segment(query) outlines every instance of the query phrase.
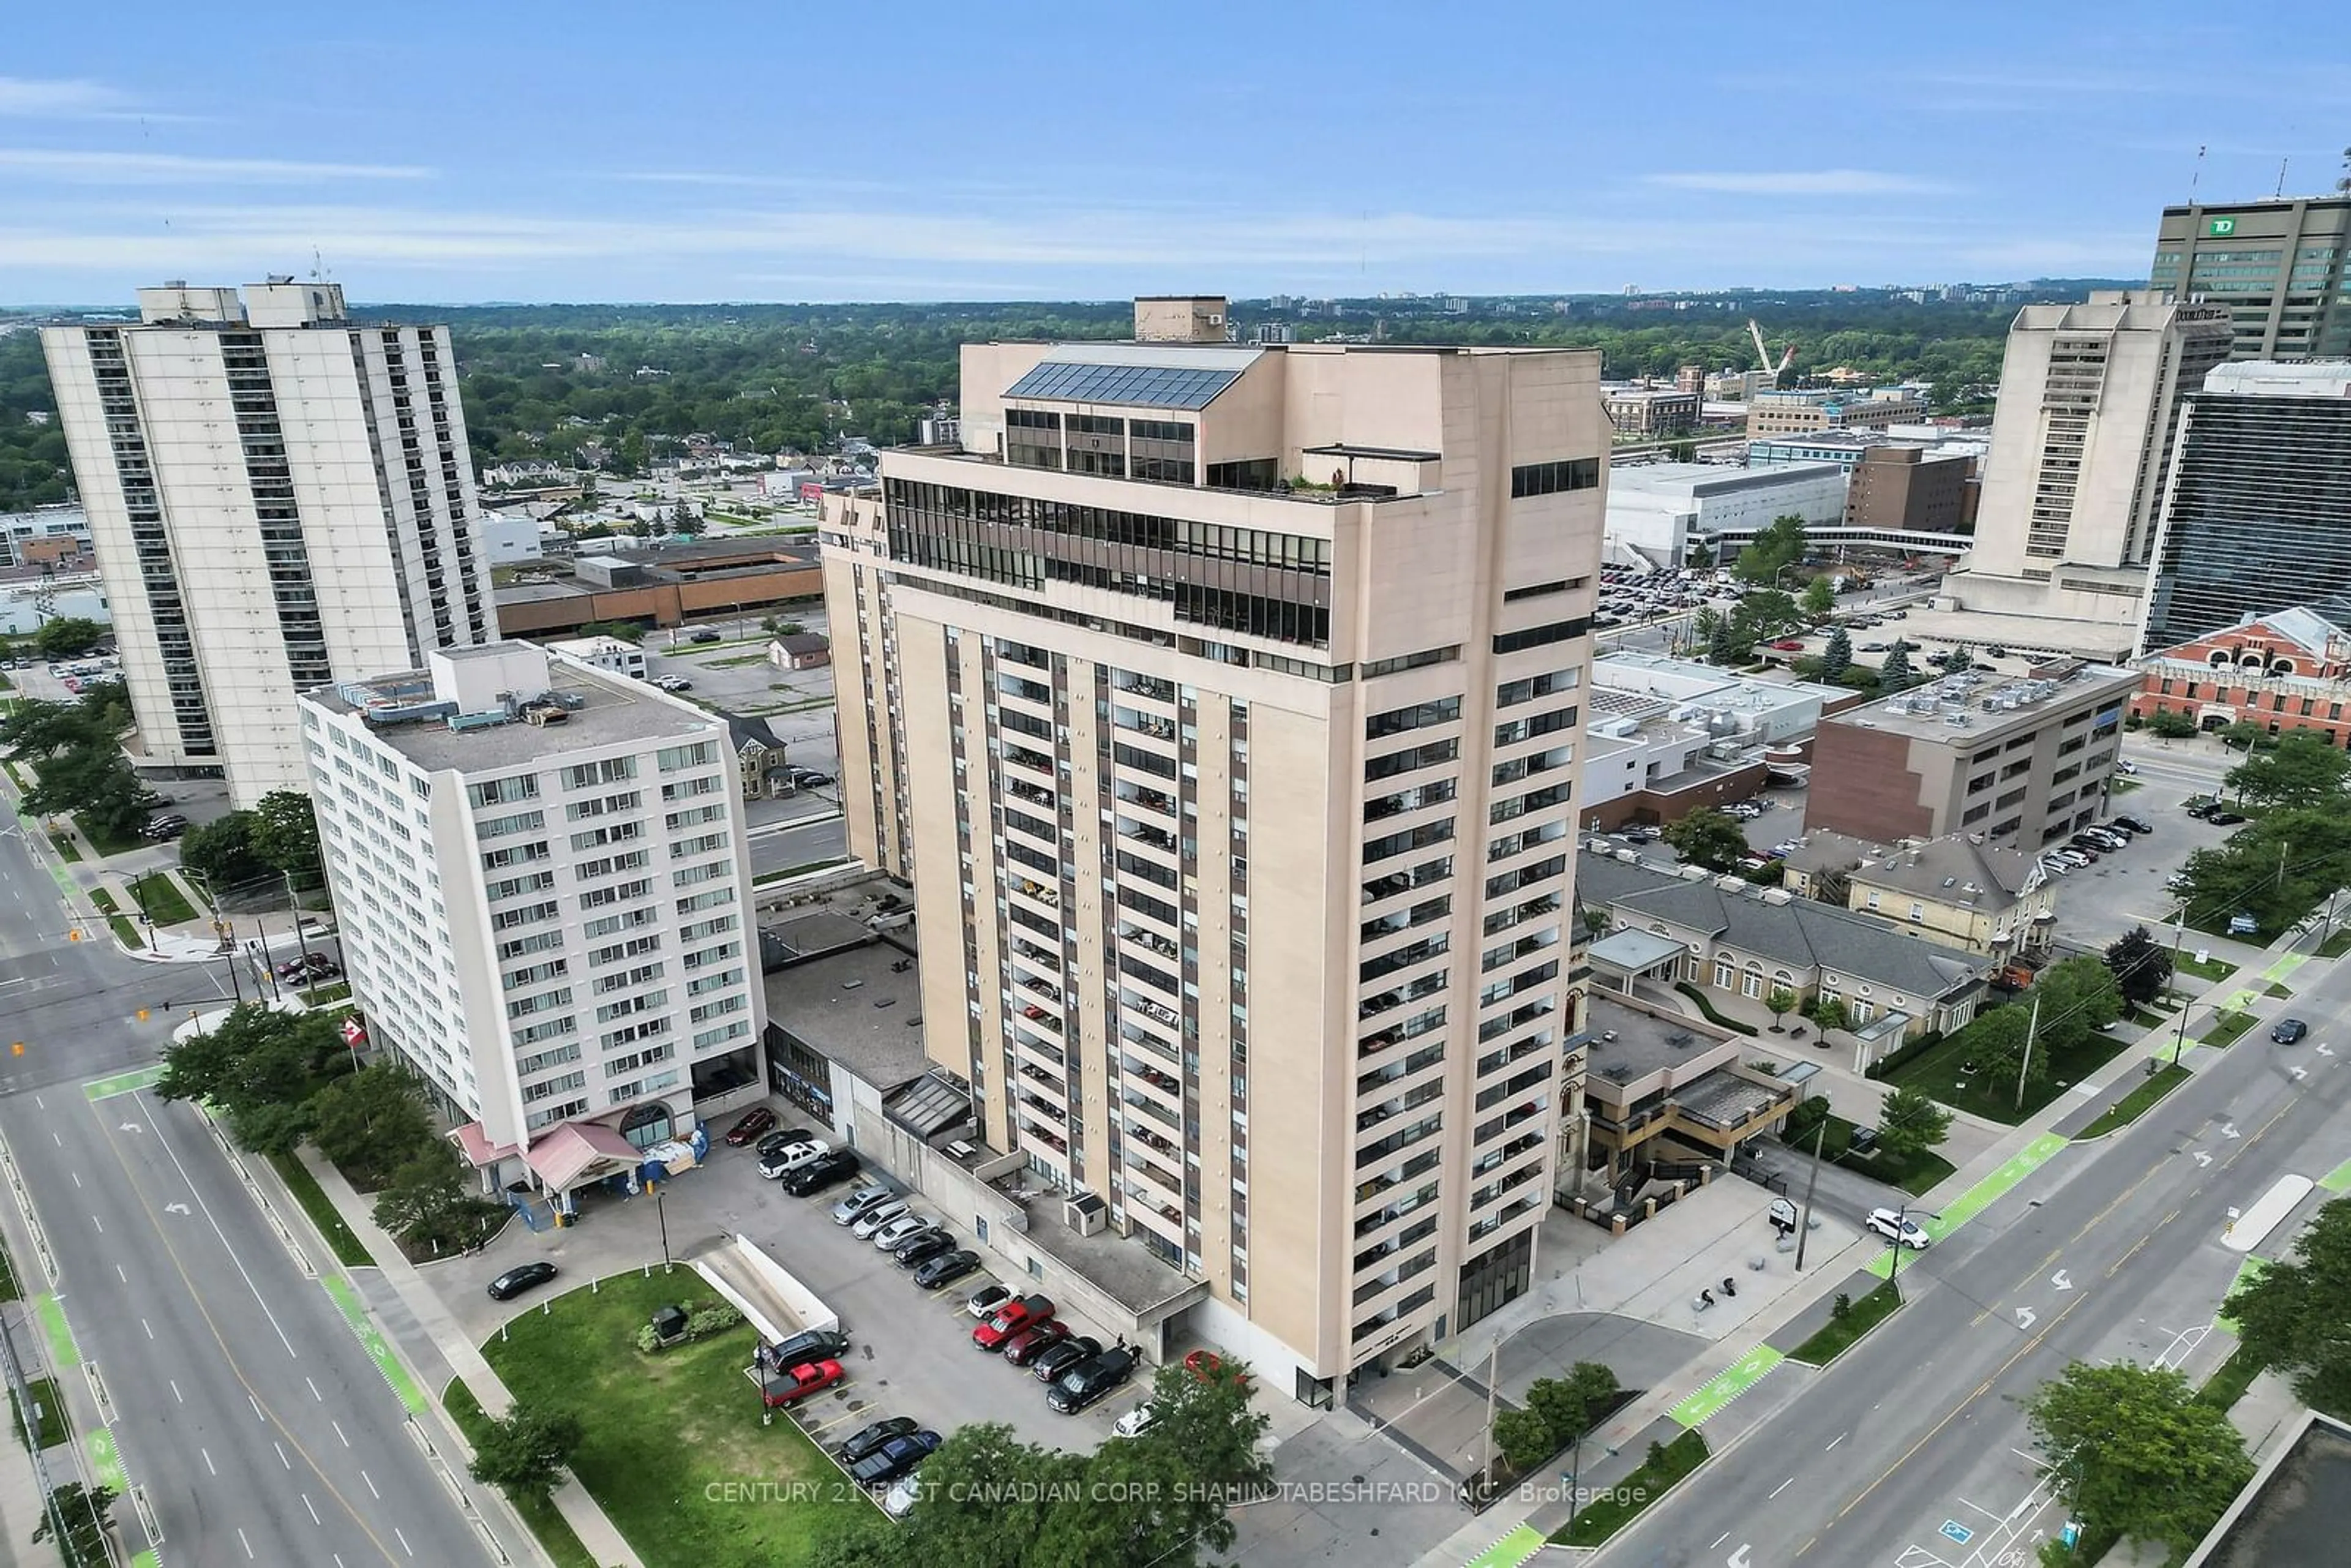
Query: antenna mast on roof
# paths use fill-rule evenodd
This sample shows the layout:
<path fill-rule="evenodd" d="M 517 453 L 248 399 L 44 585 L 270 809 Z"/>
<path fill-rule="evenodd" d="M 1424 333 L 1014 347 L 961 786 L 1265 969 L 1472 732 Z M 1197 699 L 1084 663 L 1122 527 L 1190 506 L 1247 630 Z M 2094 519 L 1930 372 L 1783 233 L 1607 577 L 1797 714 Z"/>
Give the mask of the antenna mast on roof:
<path fill-rule="evenodd" d="M 2282 199 L 2290 160 L 2282 158 L 2280 172 L 2274 195 L 2276 199 Z"/>
<path fill-rule="evenodd" d="M 2196 193 L 2200 178 L 2201 168 L 2206 155 L 2206 147 L 2199 144 L 2192 168 L 2190 186 L 2189 194 L 2189 204 L 2194 204 Z"/>

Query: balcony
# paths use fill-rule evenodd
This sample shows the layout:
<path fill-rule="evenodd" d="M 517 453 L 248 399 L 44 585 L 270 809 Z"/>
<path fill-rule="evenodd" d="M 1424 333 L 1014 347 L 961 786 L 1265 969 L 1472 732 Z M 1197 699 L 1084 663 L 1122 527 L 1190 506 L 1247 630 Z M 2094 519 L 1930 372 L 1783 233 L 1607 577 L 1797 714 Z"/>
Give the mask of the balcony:
<path fill-rule="evenodd" d="M 1040 776 L 1048 785 L 1056 785 L 1058 781 L 1052 757 L 1022 746 L 1008 744 L 1002 749 L 1002 760 L 1007 767 L 1023 769 Z"/>
<path fill-rule="evenodd" d="M 1024 1028 L 1016 1026 L 1011 1035 L 1016 1046 L 1030 1053 L 1058 1074 L 1066 1073 L 1066 1056 L 1059 1044 L 1031 1033 Z"/>
<path fill-rule="evenodd" d="M 1154 1021 L 1171 1029 L 1179 1029 L 1181 1021 L 1177 1014 L 1170 1008 L 1144 998 L 1129 989 L 1121 989 L 1120 999 L 1123 1006 L 1134 1009 Z"/>
<path fill-rule="evenodd" d="M 1120 941 L 1132 942 L 1163 958 L 1173 961 L 1180 961 L 1180 950 L 1176 942 L 1148 928 L 1129 923 L 1121 925 L 1117 933 Z"/>
<path fill-rule="evenodd" d="M 1177 835 L 1170 831 L 1145 824 L 1130 818 L 1121 816 L 1115 819 L 1115 831 L 1118 837 L 1163 852 L 1173 858 L 1178 852 Z"/>
<path fill-rule="evenodd" d="M 1012 894 L 1031 900 L 1047 910 L 1057 910 L 1060 892 L 1059 888 L 1028 878 L 1014 878 L 1009 881 Z"/>
<path fill-rule="evenodd" d="M 1130 1140 L 1123 1148 L 1123 1159 L 1126 1168 L 1143 1177 L 1148 1186 L 1147 1201 L 1152 1207 L 1182 1203 L 1182 1183 L 1176 1174 L 1155 1161 L 1147 1148 Z"/>
<path fill-rule="evenodd" d="M 1180 1159 L 1180 1151 L 1176 1142 L 1142 1122 L 1130 1117 L 1125 1124 L 1124 1134 L 1129 1143 L 1139 1144 L 1173 1159 Z"/>
<path fill-rule="evenodd" d="M 1018 1092 L 1017 1099 L 1021 1110 L 1043 1117 L 1057 1126 L 1066 1124 L 1067 1112 L 1064 1105 L 1047 1102 L 1024 1088 Z"/>
<path fill-rule="evenodd" d="M 1359 1279 L 1365 1271 L 1378 1267 L 1385 1260 L 1433 1235 L 1437 1228 L 1434 1216 L 1421 1218 L 1383 1241 L 1357 1253 L 1353 1260 L 1353 1271 Z"/>
<path fill-rule="evenodd" d="M 1115 690 L 1159 703 L 1173 704 L 1176 699 L 1176 688 L 1172 683 L 1152 677 L 1130 674 L 1123 676 L 1113 683 Z"/>
<path fill-rule="evenodd" d="M 1121 1103 L 1131 1110 L 1136 1111 L 1180 1138 L 1182 1132 L 1180 1115 L 1137 1089 L 1129 1086 L 1121 1095 Z"/>
<path fill-rule="evenodd" d="M 1022 779 L 1007 778 L 1006 786 L 1008 794 L 1017 799 L 1048 810 L 1058 810 L 1058 797 L 1053 790 L 1038 786 Z"/>
<path fill-rule="evenodd" d="M 1121 1070 L 1131 1079 L 1138 1079 L 1180 1103 L 1182 1092 L 1182 1082 L 1174 1074 L 1129 1056 L 1121 1055 Z"/>
<path fill-rule="evenodd" d="M 1357 1149 L 1354 1159 L 1357 1169 L 1380 1163 L 1437 1134 L 1441 1130 L 1442 1112 L 1420 1119 Z"/>
<path fill-rule="evenodd" d="M 1443 990 L 1447 983 L 1447 971 L 1439 968 L 1406 985 L 1363 999 L 1358 1006 L 1358 1021 L 1366 1020 Z"/>
<path fill-rule="evenodd" d="M 1037 1062 L 1023 1061 L 1018 1065 L 1018 1071 L 1020 1076 L 1047 1089 L 1058 1099 L 1066 1099 L 1066 1084 L 1053 1072 Z"/>
<path fill-rule="evenodd" d="M 1442 1065 L 1445 1058 L 1445 1046 L 1441 1041 L 1415 1051 L 1410 1055 L 1376 1071 L 1364 1073 L 1358 1077 L 1356 1088 L 1359 1095 L 1376 1093 L 1390 1085 L 1419 1072 Z"/>
<path fill-rule="evenodd" d="M 1122 779 L 1115 784 L 1114 794 L 1119 800 L 1165 817 L 1172 821 L 1178 815 L 1178 804 L 1175 797 L 1167 792 L 1144 787 Z"/>

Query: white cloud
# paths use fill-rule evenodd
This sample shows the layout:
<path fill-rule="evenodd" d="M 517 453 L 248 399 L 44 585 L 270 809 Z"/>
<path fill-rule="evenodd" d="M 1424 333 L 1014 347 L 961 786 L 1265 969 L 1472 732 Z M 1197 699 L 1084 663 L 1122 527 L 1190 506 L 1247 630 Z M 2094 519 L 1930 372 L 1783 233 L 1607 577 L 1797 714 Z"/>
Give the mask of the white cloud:
<path fill-rule="evenodd" d="M 42 79 L 0 76 L 0 116 L 59 120 L 143 120 L 160 123 L 190 121 L 197 117 L 164 112 L 144 108 L 130 95 L 107 84 L 82 78 Z"/>
<path fill-rule="evenodd" d="M 46 149 L 0 149 L 0 168 L 66 183 L 92 184 L 210 183 L 293 183 L 342 180 L 400 180 L 429 178 L 434 171 L 413 166 L 329 163 L 263 159 L 214 158 L 162 153 Z"/>
<path fill-rule="evenodd" d="M 1855 195 L 1946 193 L 1952 188 L 1943 183 L 1913 176 L 1857 170 L 1834 169 L 1815 171 L 1742 172 L 1725 171 L 1653 173 L 1644 177 L 1646 183 L 1665 188 L 1722 193 L 1768 195 Z"/>

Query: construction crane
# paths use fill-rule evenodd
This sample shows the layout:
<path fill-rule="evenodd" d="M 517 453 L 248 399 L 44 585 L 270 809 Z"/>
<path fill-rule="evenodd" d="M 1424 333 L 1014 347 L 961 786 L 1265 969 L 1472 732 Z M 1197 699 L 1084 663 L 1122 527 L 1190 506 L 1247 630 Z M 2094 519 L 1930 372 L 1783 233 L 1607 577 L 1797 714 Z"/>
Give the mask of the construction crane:
<path fill-rule="evenodd" d="M 1759 357 L 1759 368 L 1774 378 L 1775 382 L 1790 369 L 1795 351 L 1795 345 L 1791 341 L 1775 367 L 1758 322 L 1750 318 L 1747 322 Z"/>

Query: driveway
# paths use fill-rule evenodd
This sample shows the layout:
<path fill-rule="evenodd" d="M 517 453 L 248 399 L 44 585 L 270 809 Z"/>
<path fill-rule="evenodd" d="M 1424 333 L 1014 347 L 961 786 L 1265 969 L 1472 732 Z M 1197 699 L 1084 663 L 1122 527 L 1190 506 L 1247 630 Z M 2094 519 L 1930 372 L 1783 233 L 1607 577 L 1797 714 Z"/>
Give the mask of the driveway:
<path fill-rule="evenodd" d="M 838 1440 L 866 1420 L 904 1413 L 945 1434 L 970 1422 L 992 1420 L 1011 1424 L 1022 1438 L 1061 1448 L 1088 1449 L 1107 1435 L 1112 1422 L 1147 1394 L 1149 1368 L 1140 1369 L 1130 1386 L 1076 1416 L 1053 1414 L 1032 1374 L 975 1350 L 962 1301 L 988 1277 L 976 1274 L 935 1294 L 923 1293 L 890 1257 L 831 1222 L 831 1207 L 864 1178 L 801 1200 L 759 1178 L 753 1151 L 716 1145 L 706 1163 L 664 1186 L 660 1217 L 651 1197 L 583 1197 L 580 1223 L 535 1234 L 511 1223 L 483 1254 L 434 1263 L 423 1273 L 475 1343 L 491 1338 L 509 1317 L 538 1310 L 552 1294 L 618 1272 L 663 1267 L 659 1218 L 665 1217 L 673 1259 L 739 1231 L 754 1239 L 833 1309 L 854 1343 L 844 1361 L 850 1378 L 848 1398 L 817 1403 L 812 1436 Z M 486 1282 L 509 1267 L 541 1257 L 556 1263 L 563 1273 L 554 1286 L 504 1304 L 486 1298 Z"/>

